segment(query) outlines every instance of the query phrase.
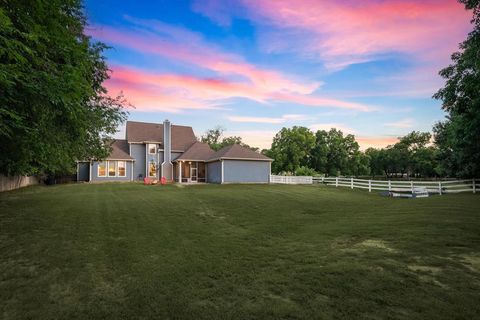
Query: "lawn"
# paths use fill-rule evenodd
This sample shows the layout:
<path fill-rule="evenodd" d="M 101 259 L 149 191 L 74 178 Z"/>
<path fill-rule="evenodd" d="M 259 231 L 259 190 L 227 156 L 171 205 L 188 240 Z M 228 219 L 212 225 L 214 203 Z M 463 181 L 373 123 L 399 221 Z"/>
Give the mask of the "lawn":
<path fill-rule="evenodd" d="M 319 186 L 251 185 L 147 186 L 126 184 L 63 185 L 48 187 L 30 187 L 0 194 L 0 319 L 7 319 L 266 319 L 475 319 L 480 313 L 480 195 L 467 194 L 436 196 L 424 199 L 393 199 L 362 191 Z"/>

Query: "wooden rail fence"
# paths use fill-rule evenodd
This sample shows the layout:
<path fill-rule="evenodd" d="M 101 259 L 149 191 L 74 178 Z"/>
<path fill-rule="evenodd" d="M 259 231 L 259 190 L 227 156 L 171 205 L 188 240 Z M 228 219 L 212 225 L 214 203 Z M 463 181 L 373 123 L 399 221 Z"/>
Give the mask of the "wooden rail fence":
<path fill-rule="evenodd" d="M 416 189 L 420 188 L 431 193 L 444 194 L 448 193 L 471 192 L 476 193 L 477 189 L 480 189 L 480 179 L 451 180 L 409 181 L 383 180 L 374 180 L 360 179 L 348 177 L 323 177 L 301 176 L 285 176 L 271 175 L 270 179 L 270 183 L 289 184 L 309 184 L 322 183 L 330 186 L 356 188 L 368 190 L 369 192 L 376 191 L 408 192 L 412 192 Z"/>

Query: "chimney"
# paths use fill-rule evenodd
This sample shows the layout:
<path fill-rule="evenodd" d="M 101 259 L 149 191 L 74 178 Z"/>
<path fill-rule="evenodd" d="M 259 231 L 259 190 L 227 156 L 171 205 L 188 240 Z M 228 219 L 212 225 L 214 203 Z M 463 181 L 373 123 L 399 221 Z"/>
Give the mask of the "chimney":
<path fill-rule="evenodd" d="M 171 143 L 172 139 L 171 134 L 171 125 L 170 121 L 167 118 L 163 123 L 163 127 L 164 131 L 163 136 L 164 161 L 162 164 L 162 176 L 164 177 L 168 180 L 172 180 L 173 178 L 173 166 L 171 162 Z"/>

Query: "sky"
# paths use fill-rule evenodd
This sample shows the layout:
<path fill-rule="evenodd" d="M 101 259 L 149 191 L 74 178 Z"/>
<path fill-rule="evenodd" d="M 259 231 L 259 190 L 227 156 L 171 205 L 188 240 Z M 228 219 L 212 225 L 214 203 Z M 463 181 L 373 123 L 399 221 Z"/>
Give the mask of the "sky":
<path fill-rule="evenodd" d="M 437 72 L 450 63 L 450 57 L 472 28 L 470 24 L 471 13 L 455 0 L 367 0 L 357 1 L 335 0 L 247 0 L 149 1 L 87 0 L 84 5 L 88 19 L 87 35 L 112 47 L 105 52 L 112 77 L 105 83 L 110 95 L 116 96 L 120 91 L 134 108 L 129 109 L 129 120 L 161 123 L 167 118 L 174 124 L 192 126 L 198 137 L 208 129 L 220 126 L 226 130 L 225 134 L 241 136 L 247 144 L 261 148 L 269 148 L 276 133 L 283 127 L 304 126 L 314 130 L 335 128 L 354 134 L 362 149 L 370 147 L 383 147 L 395 143 L 397 138 L 413 130 L 431 131 L 432 125 L 445 117 L 440 102 L 431 97 L 445 83 Z M 124 135 L 124 129 L 120 128 L 119 136 Z"/>

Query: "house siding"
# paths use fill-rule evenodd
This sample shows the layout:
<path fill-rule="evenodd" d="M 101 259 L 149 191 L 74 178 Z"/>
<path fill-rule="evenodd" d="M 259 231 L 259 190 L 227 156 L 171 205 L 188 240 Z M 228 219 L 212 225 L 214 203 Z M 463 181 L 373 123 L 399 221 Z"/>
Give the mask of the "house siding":
<path fill-rule="evenodd" d="M 141 178 L 145 177 L 146 173 L 145 162 L 145 148 L 146 148 L 145 144 L 130 144 L 130 148 L 131 154 L 130 154 L 135 160 L 133 168 L 134 180 L 138 179 L 140 174 L 143 177 Z"/>
<path fill-rule="evenodd" d="M 269 183 L 270 175 L 270 165 L 269 161 L 262 161 L 240 160 L 224 160 L 224 183 Z"/>
<path fill-rule="evenodd" d="M 207 182 L 210 183 L 221 183 L 221 163 L 220 161 L 217 161 L 213 162 L 207 163 Z"/>
<path fill-rule="evenodd" d="M 92 180 L 93 182 L 106 181 L 130 181 L 133 167 L 133 162 L 131 161 L 126 161 L 126 173 L 125 177 L 109 177 L 107 171 L 107 176 L 105 177 L 99 177 L 98 174 L 98 166 L 99 162 L 98 161 L 94 161 L 91 168 L 92 168 Z"/>

